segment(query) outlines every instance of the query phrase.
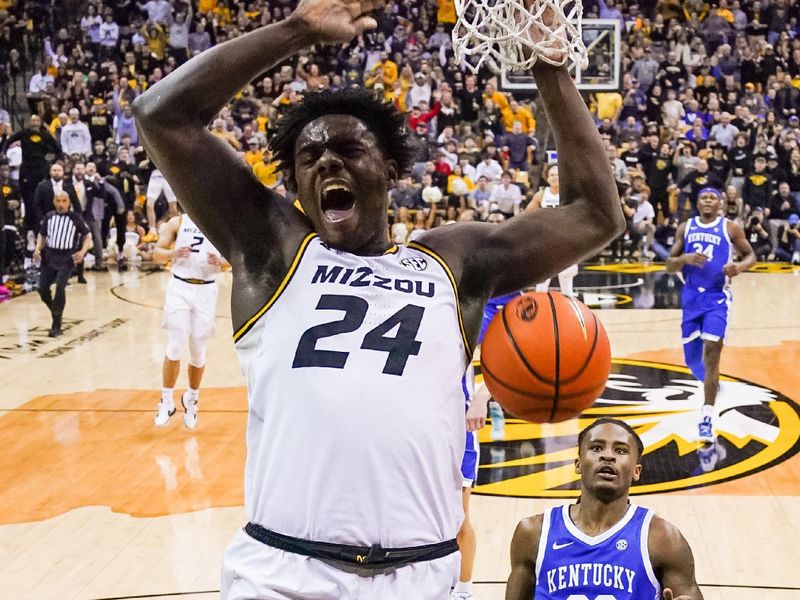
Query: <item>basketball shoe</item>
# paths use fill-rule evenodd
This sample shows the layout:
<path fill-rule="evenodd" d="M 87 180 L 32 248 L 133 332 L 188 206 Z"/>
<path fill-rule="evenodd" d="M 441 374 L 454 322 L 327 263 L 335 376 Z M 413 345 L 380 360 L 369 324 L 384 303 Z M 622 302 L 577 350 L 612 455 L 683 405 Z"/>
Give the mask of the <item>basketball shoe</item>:
<path fill-rule="evenodd" d="M 163 400 L 159 402 L 157 409 L 157 413 L 154 418 L 154 424 L 158 427 L 162 427 L 167 425 L 171 417 L 175 414 L 176 410 L 174 403 L 168 403 Z"/>
<path fill-rule="evenodd" d="M 727 455 L 726 448 L 715 441 L 711 443 L 703 446 L 697 450 L 697 454 L 699 461 L 700 470 L 704 473 L 712 472 L 717 466 L 720 461 L 724 461 Z"/>
<path fill-rule="evenodd" d="M 699 431 L 698 436 L 699 441 L 703 443 L 709 444 L 713 443 L 715 438 L 714 435 L 712 417 L 709 415 L 704 415 L 698 426 Z"/>
<path fill-rule="evenodd" d="M 503 441 L 505 438 L 505 416 L 502 407 L 494 400 L 489 400 L 489 415 L 491 419 L 491 439 L 494 441 Z"/>
<path fill-rule="evenodd" d="M 185 426 L 190 430 L 195 429 L 197 422 L 197 398 L 191 398 L 188 391 L 181 396 L 181 403 L 184 409 L 183 421 Z"/>

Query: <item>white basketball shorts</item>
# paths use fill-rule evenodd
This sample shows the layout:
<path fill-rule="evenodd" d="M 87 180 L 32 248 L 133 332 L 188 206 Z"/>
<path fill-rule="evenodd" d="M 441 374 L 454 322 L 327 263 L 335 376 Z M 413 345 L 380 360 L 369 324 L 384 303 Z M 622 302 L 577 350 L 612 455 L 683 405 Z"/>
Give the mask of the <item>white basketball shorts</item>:
<path fill-rule="evenodd" d="M 147 203 L 151 205 L 155 203 L 163 191 L 166 198 L 169 203 L 173 203 L 176 202 L 176 196 L 166 179 L 160 172 L 154 172 L 150 177 L 148 184 L 146 193 Z"/>
<path fill-rule="evenodd" d="M 221 583 L 221 600 L 447 600 L 451 589 L 457 580 L 460 564 L 460 553 L 456 552 L 438 559 L 410 564 L 388 572 L 366 577 L 339 569 L 323 561 L 274 548 L 261 543 L 240 530 L 226 551 L 223 559 Z"/>
<path fill-rule="evenodd" d="M 204 339 L 212 337 L 215 333 L 215 317 L 218 293 L 218 283 L 202 284 L 190 284 L 171 276 L 167 286 L 162 322 L 162 328 L 169 330 L 177 330 L 189 335 Z"/>

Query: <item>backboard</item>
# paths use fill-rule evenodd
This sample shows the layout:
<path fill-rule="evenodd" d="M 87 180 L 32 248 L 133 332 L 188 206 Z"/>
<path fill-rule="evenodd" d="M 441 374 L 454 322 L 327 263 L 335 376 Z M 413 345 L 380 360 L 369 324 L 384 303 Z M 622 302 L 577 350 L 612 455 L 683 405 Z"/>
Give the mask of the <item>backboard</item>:
<path fill-rule="evenodd" d="M 619 90 L 621 83 L 621 57 L 620 53 L 621 23 L 615 19 L 582 19 L 581 28 L 583 39 L 588 55 L 588 67 L 582 70 L 571 65 L 571 73 L 579 90 L 588 91 Z M 511 71 L 502 73 L 499 86 L 505 91 L 524 90 L 535 90 L 536 86 L 533 77 L 528 73 Z"/>

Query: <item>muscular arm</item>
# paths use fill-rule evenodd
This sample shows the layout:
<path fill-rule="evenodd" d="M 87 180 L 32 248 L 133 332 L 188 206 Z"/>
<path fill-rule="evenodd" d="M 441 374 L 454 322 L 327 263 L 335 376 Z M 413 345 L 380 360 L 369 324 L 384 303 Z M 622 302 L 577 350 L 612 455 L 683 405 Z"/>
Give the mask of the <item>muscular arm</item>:
<path fill-rule="evenodd" d="M 735 276 L 750 269 L 756 262 L 756 256 L 750 244 L 747 239 L 741 226 L 734 222 L 728 221 L 727 223 L 728 233 L 732 243 L 742 259 L 738 263 L 725 266 L 726 274 L 730 276 Z"/>
<path fill-rule="evenodd" d="M 535 586 L 535 573 L 538 550 L 543 521 L 543 514 L 521 520 L 513 535 L 510 550 L 512 568 L 507 583 L 505 600 L 529 600 L 533 597 Z"/>
<path fill-rule="evenodd" d="M 651 521 L 649 532 L 648 549 L 652 566 L 656 576 L 663 589 L 669 588 L 675 598 L 683 597 L 693 600 L 703 600 L 703 596 L 695 579 L 695 570 L 693 554 L 687 541 L 676 527 L 663 519 L 656 516 Z"/>
<path fill-rule="evenodd" d="M 251 252 L 259 247 L 265 250 L 281 241 L 275 235 L 279 232 L 285 235 L 287 229 L 301 229 L 303 222 L 299 215 L 292 215 L 288 205 L 259 183 L 250 169 L 225 142 L 209 132 L 206 125 L 237 92 L 263 71 L 306 46 L 311 38 L 299 20 L 290 18 L 277 24 L 270 25 L 212 48 L 191 60 L 136 99 L 133 106 L 141 141 L 150 156 L 172 186 L 182 204 L 215 246 L 232 259 L 245 247 Z"/>
<path fill-rule="evenodd" d="M 560 196 L 565 206 L 550 210 L 524 213 L 499 226 L 474 223 L 451 229 L 435 230 L 425 236 L 423 242 L 440 251 L 456 273 L 465 298 L 483 293 L 497 295 L 513 291 L 552 276 L 603 247 L 623 231 L 625 225 L 613 176 L 609 169 L 602 141 L 591 116 L 566 69 L 537 63 L 533 71 L 549 122 L 553 130 L 561 164 Z"/>
<path fill-rule="evenodd" d="M 259 29 L 210 49 L 189 61 L 136 99 L 134 110 L 142 143 L 173 188 L 181 203 L 203 232 L 234 268 L 233 320 L 236 327 L 253 314 L 271 294 L 287 271 L 301 240 L 311 229 L 309 221 L 286 200 L 261 185 L 249 166 L 222 140 L 212 135 L 205 126 L 235 93 L 271 66 L 309 45 L 347 42 L 365 30 L 378 25 L 366 12 L 382 7 L 382 0 L 362 2 L 355 0 L 303 0 L 288 19 Z"/>
<path fill-rule="evenodd" d="M 679 225 L 675 235 L 675 241 L 666 262 L 666 268 L 667 272 L 672 273 L 679 272 L 685 263 L 683 256 L 683 251 L 686 223 L 684 222 Z"/>

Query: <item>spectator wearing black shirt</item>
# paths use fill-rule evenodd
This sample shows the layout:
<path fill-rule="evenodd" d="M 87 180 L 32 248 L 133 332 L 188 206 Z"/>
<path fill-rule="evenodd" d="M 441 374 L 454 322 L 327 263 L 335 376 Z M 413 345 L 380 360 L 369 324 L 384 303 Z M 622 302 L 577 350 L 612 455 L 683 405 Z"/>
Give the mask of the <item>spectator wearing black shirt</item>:
<path fill-rule="evenodd" d="M 779 183 L 777 193 L 771 197 L 768 208 L 769 210 L 768 221 L 773 253 L 777 247 L 778 233 L 779 228 L 787 224 L 788 220 L 792 214 L 800 213 L 800 207 L 797 200 L 792 194 L 788 182 L 784 181 Z"/>
<path fill-rule="evenodd" d="M 762 156 L 757 156 L 754 162 L 754 167 L 752 172 L 746 176 L 742 191 L 742 196 L 745 203 L 751 210 L 755 207 L 768 208 L 772 193 L 772 180 L 769 173 L 766 169 L 767 163 L 766 159 Z"/>
<path fill-rule="evenodd" d="M 728 156 L 730 167 L 729 173 L 731 177 L 730 183 L 736 187 L 737 191 L 741 193 L 745 177 L 752 168 L 753 163 L 752 152 L 751 148 L 749 147 L 747 134 L 740 133 L 736 136 L 733 148 L 729 151 Z"/>
<path fill-rule="evenodd" d="M 460 104 L 460 110 L 463 121 L 472 126 L 473 131 L 477 131 L 479 113 L 483 104 L 482 92 L 478 89 L 474 76 L 470 75 L 465 78 L 465 84 L 463 89 L 457 93 L 458 100 Z"/>
<path fill-rule="evenodd" d="M 35 114 L 30 117 L 29 127 L 11 136 L 6 143 L 6 148 L 10 147 L 15 141 L 20 141 L 22 152 L 22 163 L 20 167 L 20 179 L 21 189 L 26 208 L 26 216 L 28 220 L 35 217 L 32 204 L 37 184 L 47 177 L 50 162 L 60 154 L 60 147 L 47 128 L 42 126 L 41 118 Z M 32 223 L 28 223 L 30 229 L 34 228 Z"/>
<path fill-rule="evenodd" d="M 668 143 L 662 143 L 658 155 L 648 164 L 643 165 L 647 183 L 651 190 L 651 201 L 657 213 L 659 210 L 665 219 L 669 216 L 670 211 L 669 206 L 669 193 L 668 188 L 674 182 L 675 174 L 675 167 L 672 160 L 672 151 Z M 671 248 L 670 244 L 667 248 Z"/>
<path fill-rule="evenodd" d="M 677 217 L 672 216 L 656 229 L 652 246 L 652 250 L 660 261 L 665 262 L 675 241 L 675 236 L 679 223 Z"/>
<path fill-rule="evenodd" d="M 767 259 L 771 252 L 770 235 L 763 223 L 764 217 L 764 212 L 761 207 L 756 206 L 747 220 L 747 225 L 745 228 L 745 235 L 751 246 L 759 261 L 763 261 Z"/>
<path fill-rule="evenodd" d="M 709 166 L 709 171 L 717 176 L 723 182 L 727 181 L 730 170 L 730 162 L 726 154 L 724 146 L 714 144 L 711 158 L 707 159 Z"/>
<path fill-rule="evenodd" d="M 0 281 L 4 284 L 6 280 L 6 263 L 12 255 L 14 238 L 12 229 L 16 227 L 15 219 L 16 211 L 20 207 L 21 195 L 18 187 L 10 178 L 10 168 L 7 162 L 0 164 Z M 11 227 L 12 231 L 6 233 L 6 224 Z"/>
<path fill-rule="evenodd" d="M 76 265 L 82 262 L 88 249 L 91 239 L 88 228 L 79 213 L 70 210 L 70 197 L 65 191 L 58 191 L 53 200 L 54 210 L 47 213 L 41 222 L 34 256 L 34 260 L 41 263 L 41 270 L 39 284 L 39 293 L 42 300 L 51 312 L 52 324 L 48 336 L 57 338 L 61 333 L 62 317 L 65 304 L 65 288 L 70 275 Z M 50 295 L 52 283 L 56 284 L 55 296 Z"/>

